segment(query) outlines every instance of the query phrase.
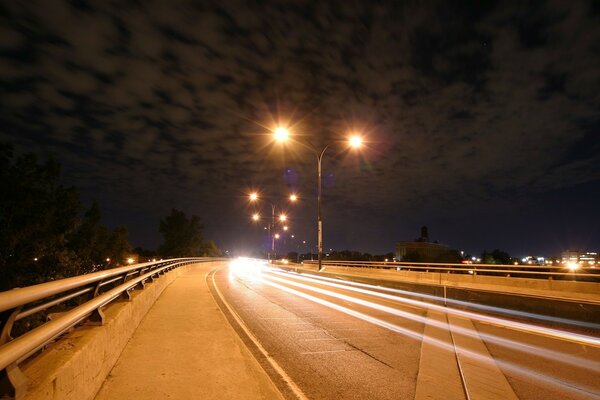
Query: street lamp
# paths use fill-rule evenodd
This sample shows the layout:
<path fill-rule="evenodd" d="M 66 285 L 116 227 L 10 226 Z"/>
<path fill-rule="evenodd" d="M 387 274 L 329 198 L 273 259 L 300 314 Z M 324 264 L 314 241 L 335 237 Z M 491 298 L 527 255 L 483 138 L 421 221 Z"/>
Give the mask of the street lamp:
<path fill-rule="evenodd" d="M 275 204 L 269 201 L 262 199 L 257 192 L 253 192 L 248 195 L 250 202 L 257 202 L 261 199 L 271 206 L 271 222 L 269 223 L 267 228 L 269 237 L 271 241 L 271 251 L 268 255 L 269 262 L 270 260 L 275 257 L 275 239 L 279 239 L 279 234 L 273 234 L 273 230 L 275 229 L 275 222 L 276 208 Z M 281 213 L 278 218 L 280 222 L 285 222 L 287 219 L 287 215 Z M 293 194 L 288 197 L 291 202 L 295 202 L 298 198 L 297 194 Z M 260 219 L 260 215 L 256 212 L 252 217 L 253 221 L 257 221 Z"/>
<path fill-rule="evenodd" d="M 317 193 L 317 211 L 318 257 L 318 271 L 322 271 L 323 245 L 323 229 L 322 206 L 322 160 L 326 150 L 335 142 L 331 142 L 327 144 L 320 150 L 312 144 L 308 142 L 298 141 L 300 143 L 309 148 L 315 155 L 317 159 L 318 190 Z M 286 142 L 290 137 L 288 129 L 284 127 L 278 127 L 273 130 L 274 139 L 278 142 Z M 363 143 L 363 138 L 358 135 L 353 135 L 347 139 L 350 147 L 356 149 L 361 147 Z"/>

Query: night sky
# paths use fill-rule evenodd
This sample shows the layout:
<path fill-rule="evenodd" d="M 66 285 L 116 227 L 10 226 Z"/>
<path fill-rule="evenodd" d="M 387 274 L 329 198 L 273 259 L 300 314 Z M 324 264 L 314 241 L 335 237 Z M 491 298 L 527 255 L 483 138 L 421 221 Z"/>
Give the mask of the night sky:
<path fill-rule="evenodd" d="M 149 1 L 6 1 L 0 2 L 0 140 L 12 141 L 19 152 L 33 151 L 42 155 L 54 154 L 64 166 L 63 183 L 79 187 L 87 205 L 96 198 L 109 225 L 127 224 L 133 244 L 151 248 L 159 245 L 158 221 L 173 207 L 201 216 L 206 234 L 222 248 L 240 252 L 260 246 L 264 225 L 252 225 L 245 195 L 255 188 L 280 203 L 290 191 L 297 191 L 303 200 L 290 211 L 292 233 L 314 245 L 316 240 L 316 157 L 296 143 L 285 147 L 269 144 L 269 131 L 278 121 L 292 127 L 291 133 L 320 145 L 344 139 L 350 131 L 363 132 L 368 145 L 358 152 L 335 146 L 326 153 L 324 188 L 325 249 L 349 249 L 381 253 L 393 251 L 395 241 L 416 239 L 421 225 L 428 225 L 431 238 L 477 255 L 485 248 L 501 248 L 516 256 L 531 254 L 557 254 L 563 249 L 600 250 L 600 1 L 428 2 L 223 1 L 215 2 Z"/>

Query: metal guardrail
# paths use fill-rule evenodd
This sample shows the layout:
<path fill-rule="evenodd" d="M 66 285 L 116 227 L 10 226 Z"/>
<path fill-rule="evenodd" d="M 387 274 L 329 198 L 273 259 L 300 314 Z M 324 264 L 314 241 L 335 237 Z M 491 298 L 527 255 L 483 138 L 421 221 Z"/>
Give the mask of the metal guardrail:
<path fill-rule="evenodd" d="M 587 281 L 600 282 L 600 268 L 581 266 L 575 271 L 571 271 L 565 272 L 566 267 L 549 265 L 478 264 L 446 263 L 423 263 L 401 262 L 388 262 L 324 260 L 322 265 L 327 266 L 371 268 L 395 270 L 407 270 L 425 272 L 444 272 L 449 273 L 493 275 L 501 275 L 513 277 L 548 278 L 548 279 L 557 278 L 574 279 L 583 278 Z M 304 261 L 304 264 L 316 264 L 316 261 Z"/>
<path fill-rule="evenodd" d="M 15 387 L 22 385 L 24 378 L 17 365 L 37 352 L 44 346 L 72 327 L 86 320 L 99 325 L 103 323 L 104 318 L 101 308 L 118 298 L 129 300 L 131 290 L 143 289 L 146 281 L 151 281 L 173 269 L 185 265 L 202 262 L 219 261 L 223 258 L 182 258 L 143 263 L 96 272 L 88 274 L 0 292 L 0 398 L 15 396 Z M 32 315 L 77 299 L 79 304 L 65 309 L 56 317 L 13 339 L 11 335 L 15 322 Z"/>

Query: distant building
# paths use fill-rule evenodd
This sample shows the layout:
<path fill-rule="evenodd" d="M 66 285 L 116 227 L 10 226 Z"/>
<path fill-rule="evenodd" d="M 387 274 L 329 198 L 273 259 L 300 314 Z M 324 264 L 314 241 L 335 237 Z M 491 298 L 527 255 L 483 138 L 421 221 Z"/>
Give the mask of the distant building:
<path fill-rule="evenodd" d="M 598 257 L 598 253 L 594 252 L 584 252 L 576 250 L 568 250 L 563 252 L 561 256 L 561 260 L 563 264 L 574 263 L 580 263 L 584 264 L 595 265 L 599 261 Z"/>
<path fill-rule="evenodd" d="M 421 229 L 421 236 L 413 241 L 401 241 L 396 244 L 396 257 L 399 261 L 446 262 L 459 262 L 455 260 L 457 252 L 445 245 L 441 244 L 436 241 L 432 242 L 429 239 L 427 226 L 423 226 Z"/>

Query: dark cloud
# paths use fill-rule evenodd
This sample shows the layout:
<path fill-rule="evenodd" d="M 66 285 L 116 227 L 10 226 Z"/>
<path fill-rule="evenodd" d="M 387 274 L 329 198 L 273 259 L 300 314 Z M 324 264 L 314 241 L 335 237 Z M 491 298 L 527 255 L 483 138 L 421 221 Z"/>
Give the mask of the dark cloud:
<path fill-rule="evenodd" d="M 477 251 L 484 246 L 501 246 L 516 251 L 548 251 L 570 246 L 600 245 L 565 236 L 560 244 L 549 244 L 547 232 L 525 242 L 512 234 L 522 220 L 522 209 L 539 209 L 540 198 L 559 192 L 545 210 L 573 208 L 573 218 L 582 219 L 578 199 L 598 195 L 600 100 L 600 27 L 597 2 L 485 2 L 481 4 L 446 2 L 356 2 L 342 6 L 335 2 L 167 2 L 7 1 L 0 4 L 0 136 L 16 142 L 20 149 L 56 153 L 66 166 L 66 180 L 82 188 L 87 198 L 99 198 L 112 222 L 128 222 L 134 239 L 145 245 L 157 244 L 156 220 L 174 205 L 202 215 L 210 234 L 227 247 L 261 236 L 246 225 L 243 192 L 253 185 L 274 193 L 296 188 L 308 198 L 295 214 L 298 233 L 313 241 L 315 168 L 312 154 L 297 149 L 284 152 L 265 146 L 265 126 L 278 118 L 293 120 L 295 129 L 320 144 L 337 139 L 350 128 L 368 132 L 369 147 L 360 156 L 332 151 L 325 160 L 326 171 L 327 237 L 332 247 L 349 247 L 382 252 L 391 249 L 395 240 L 413 237 L 418 225 L 429 222 L 445 242 Z M 484 216 L 495 224 L 493 230 L 483 221 L 471 224 L 475 236 L 450 228 Z M 581 234 L 598 233 L 598 226 L 582 223 Z M 536 214 L 543 229 L 553 229 L 546 217 Z M 589 221 L 598 220 L 598 211 L 590 210 Z M 505 217 L 488 217 L 495 209 Z"/>

